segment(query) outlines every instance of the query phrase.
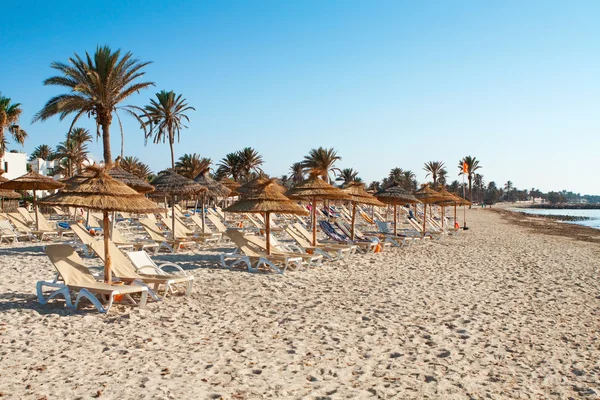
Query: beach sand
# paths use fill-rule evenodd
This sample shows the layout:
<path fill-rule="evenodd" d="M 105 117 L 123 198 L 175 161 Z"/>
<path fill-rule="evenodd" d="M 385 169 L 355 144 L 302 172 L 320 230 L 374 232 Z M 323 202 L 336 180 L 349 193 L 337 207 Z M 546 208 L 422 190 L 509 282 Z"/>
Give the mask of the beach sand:
<path fill-rule="evenodd" d="M 316 270 L 263 275 L 217 269 L 218 249 L 198 255 L 159 256 L 160 260 L 180 261 L 197 279 L 191 298 L 174 297 L 141 310 L 119 304 L 106 316 L 89 309 L 76 312 L 64 308 L 61 300 L 41 307 L 35 300 L 35 281 L 53 277 L 53 268 L 39 245 L 24 244 L 11 250 L 5 243 L 0 249 L 0 394 L 6 399 L 105 398 L 231 399 L 284 398 L 379 398 L 414 399 L 595 398 L 600 394 L 600 280 L 600 245 L 541 233 L 509 220 L 493 210 L 472 209 L 467 216 L 470 229 L 460 235 L 373 255 L 357 256 L 346 263 L 330 263 Z"/>

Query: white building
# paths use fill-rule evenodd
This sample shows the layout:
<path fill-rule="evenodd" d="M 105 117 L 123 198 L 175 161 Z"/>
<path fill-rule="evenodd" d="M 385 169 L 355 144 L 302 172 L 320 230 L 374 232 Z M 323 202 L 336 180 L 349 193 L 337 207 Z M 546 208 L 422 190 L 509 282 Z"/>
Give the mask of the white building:
<path fill-rule="evenodd" d="M 59 175 L 54 176 L 54 169 L 58 167 L 59 163 L 59 160 L 46 160 L 39 158 L 32 160 L 27 163 L 31 166 L 31 170 L 45 176 L 53 177 L 55 179 L 61 179 L 63 178 L 62 174 L 57 174 Z"/>
<path fill-rule="evenodd" d="M 18 153 L 6 152 L 3 157 L 0 158 L 0 168 L 4 169 L 4 174 L 2 176 L 10 180 L 21 176 L 27 174 L 27 155 L 24 153 Z"/>

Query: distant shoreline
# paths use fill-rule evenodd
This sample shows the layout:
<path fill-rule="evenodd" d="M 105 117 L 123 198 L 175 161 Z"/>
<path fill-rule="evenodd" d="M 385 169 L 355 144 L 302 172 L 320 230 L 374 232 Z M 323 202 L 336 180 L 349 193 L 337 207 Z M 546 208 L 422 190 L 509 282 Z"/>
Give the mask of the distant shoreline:
<path fill-rule="evenodd" d="M 581 210 L 594 209 L 600 209 L 600 204 L 550 204 L 545 203 L 541 204 L 530 204 L 523 208 L 544 209 L 557 209 L 576 210 L 583 209 Z"/>

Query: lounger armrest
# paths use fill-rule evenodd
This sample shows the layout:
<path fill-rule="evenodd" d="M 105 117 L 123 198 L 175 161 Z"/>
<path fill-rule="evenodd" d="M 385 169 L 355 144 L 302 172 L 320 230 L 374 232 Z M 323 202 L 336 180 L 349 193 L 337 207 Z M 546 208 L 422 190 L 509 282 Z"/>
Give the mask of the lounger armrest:
<path fill-rule="evenodd" d="M 141 274 L 150 274 L 148 275 L 157 274 L 162 274 L 162 272 L 160 269 L 153 265 L 145 265 L 138 268 L 137 267 L 137 272 L 139 272 Z"/>
<path fill-rule="evenodd" d="M 162 271 L 164 271 L 164 268 L 167 267 L 173 268 L 177 270 L 183 274 L 185 276 L 189 275 L 188 274 L 182 267 L 174 263 L 169 262 L 159 265 L 158 268 Z"/>

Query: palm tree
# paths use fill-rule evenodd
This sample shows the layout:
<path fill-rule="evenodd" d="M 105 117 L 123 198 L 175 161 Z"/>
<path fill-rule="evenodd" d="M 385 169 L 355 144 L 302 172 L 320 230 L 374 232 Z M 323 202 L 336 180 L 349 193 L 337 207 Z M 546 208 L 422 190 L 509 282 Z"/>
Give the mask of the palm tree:
<path fill-rule="evenodd" d="M 52 159 L 53 155 L 53 152 L 50 146 L 45 144 L 44 144 L 37 146 L 31 154 L 28 160 L 33 161 L 39 158 L 39 159 L 48 160 Z"/>
<path fill-rule="evenodd" d="M 145 132 L 146 140 L 154 135 L 153 142 L 157 143 L 168 140 L 170 146 L 171 158 L 171 167 L 175 169 L 174 151 L 173 147 L 176 136 L 179 142 L 181 128 L 187 128 L 183 123 L 184 120 L 189 122 L 189 117 L 184 113 L 195 109 L 186 103 L 187 100 L 180 95 L 175 94 L 172 90 L 168 92 L 164 90 L 156 94 L 156 99 L 150 99 L 150 104 L 141 109 L 137 109 L 143 112 L 138 117 L 142 123 Z"/>
<path fill-rule="evenodd" d="M 5 130 L 7 131 L 18 144 L 23 145 L 25 140 L 28 136 L 26 132 L 17 124 L 22 111 L 20 103 L 11 104 L 11 99 L 0 94 L 0 157 L 4 156 L 5 151 L 6 152 L 8 143 Z"/>
<path fill-rule="evenodd" d="M 401 182 L 403 188 L 410 191 L 412 190 L 416 190 L 417 186 L 416 176 L 415 173 L 410 170 L 405 170 L 407 171 L 403 171 Z"/>
<path fill-rule="evenodd" d="M 430 175 L 432 176 L 434 189 L 437 189 L 438 178 L 441 172 L 446 170 L 445 169 L 444 162 L 436 161 L 430 161 L 425 163 L 424 170 L 427 172 L 426 177 Z"/>
<path fill-rule="evenodd" d="M 389 173 L 388 178 L 391 183 L 398 182 L 398 183 L 402 181 L 404 172 L 401 168 L 395 168 L 391 169 Z"/>
<path fill-rule="evenodd" d="M 190 179 L 193 179 L 198 176 L 201 172 L 210 167 L 212 160 L 209 158 L 205 158 L 195 153 L 191 154 L 185 154 L 179 158 L 175 165 L 175 170 L 177 173 Z"/>
<path fill-rule="evenodd" d="M 514 189 L 514 184 L 510 180 L 506 182 L 504 186 L 504 187 L 505 192 L 506 190 L 507 200 L 512 201 L 512 194 Z"/>
<path fill-rule="evenodd" d="M 82 164 L 86 160 L 88 152 L 87 145 L 86 143 L 92 141 L 92 136 L 88 130 L 84 128 L 75 128 L 71 131 L 70 140 L 67 134 L 67 140 L 73 141 L 73 145 L 76 150 L 77 155 L 74 161 L 77 168 L 77 173 L 81 173 L 83 171 Z"/>
<path fill-rule="evenodd" d="M 292 164 L 290 168 L 291 175 L 291 179 L 294 185 L 295 184 L 296 184 L 303 181 L 305 178 L 304 170 L 301 162 L 297 162 Z"/>
<path fill-rule="evenodd" d="M 238 151 L 234 153 L 229 153 L 217 164 L 218 168 L 216 174 L 219 180 L 227 177 L 231 177 L 235 182 L 239 181 L 242 174 L 241 158 Z"/>
<path fill-rule="evenodd" d="M 340 169 L 334 167 L 336 161 L 340 161 L 342 157 L 337 156 L 337 152 L 333 148 L 327 149 L 320 147 L 317 149 L 311 149 L 308 155 L 304 157 L 302 164 L 304 171 L 312 173 L 322 177 L 326 182 L 330 182 L 329 172 L 339 173 Z"/>
<path fill-rule="evenodd" d="M 246 147 L 239 151 L 238 155 L 240 159 L 240 164 L 241 172 L 246 181 L 251 180 L 251 172 L 254 172 L 259 175 L 263 173 L 262 169 L 259 167 L 264 163 L 262 156 L 254 149 L 250 147 Z"/>
<path fill-rule="evenodd" d="M 459 194 L 460 187 L 460 183 L 458 180 L 454 180 L 448 187 L 448 190 L 456 194 Z"/>
<path fill-rule="evenodd" d="M 469 193 L 469 200 L 472 201 L 472 181 L 475 171 L 476 171 L 482 168 L 479 164 L 479 160 L 471 156 L 467 156 L 460 160 L 458 166 L 460 171 L 459 174 L 460 175 L 466 174 L 468 179 Z"/>
<path fill-rule="evenodd" d="M 444 188 L 447 182 L 447 176 L 448 172 L 445 168 L 441 170 L 440 170 L 438 174 L 437 182 Z"/>
<path fill-rule="evenodd" d="M 473 183 L 479 193 L 479 199 L 482 204 L 483 202 L 483 190 L 484 184 L 483 175 L 479 174 L 475 174 L 473 179 Z"/>
<path fill-rule="evenodd" d="M 93 57 L 86 53 L 85 60 L 75 53 L 74 57 L 69 58 L 69 64 L 58 62 L 52 62 L 51 67 L 60 72 L 62 76 L 57 76 L 46 79 L 43 85 L 57 85 L 69 89 L 69 93 L 58 95 L 50 99 L 43 108 L 35 116 L 33 121 L 44 121 L 57 114 L 61 120 L 74 113 L 75 114 L 69 132 L 82 115 L 94 116 L 96 123 L 98 136 L 102 135 L 103 143 L 104 160 L 107 165 L 112 162 L 110 143 L 110 128 L 114 114 L 120 108 L 132 114 L 135 108 L 130 106 L 118 106 L 129 96 L 155 84 L 151 82 L 137 82 L 145 74 L 142 70 L 150 62 L 141 62 L 133 57 L 132 53 L 128 52 L 121 57 L 121 50 L 112 51 L 109 46 L 97 47 Z"/>
<path fill-rule="evenodd" d="M 345 185 L 349 183 L 358 182 L 362 182 L 362 178 L 358 177 L 358 172 L 351 168 L 346 168 L 341 171 L 339 175 L 336 179 L 336 181 L 342 181 L 342 184 Z"/>
<path fill-rule="evenodd" d="M 368 190 L 379 191 L 381 187 L 381 185 L 379 181 L 373 181 L 369 184 L 368 189 Z"/>
<path fill-rule="evenodd" d="M 75 144 L 72 140 L 65 140 L 57 145 L 55 152 L 55 159 L 59 161 L 59 165 L 66 165 L 66 170 L 65 172 L 67 178 L 73 176 L 72 166 L 75 160 L 78 156 L 77 151 Z"/>
<path fill-rule="evenodd" d="M 136 157 L 126 156 L 120 160 L 119 167 L 124 170 L 142 179 L 147 180 L 152 173 L 151 169 L 146 164 L 142 162 Z"/>

